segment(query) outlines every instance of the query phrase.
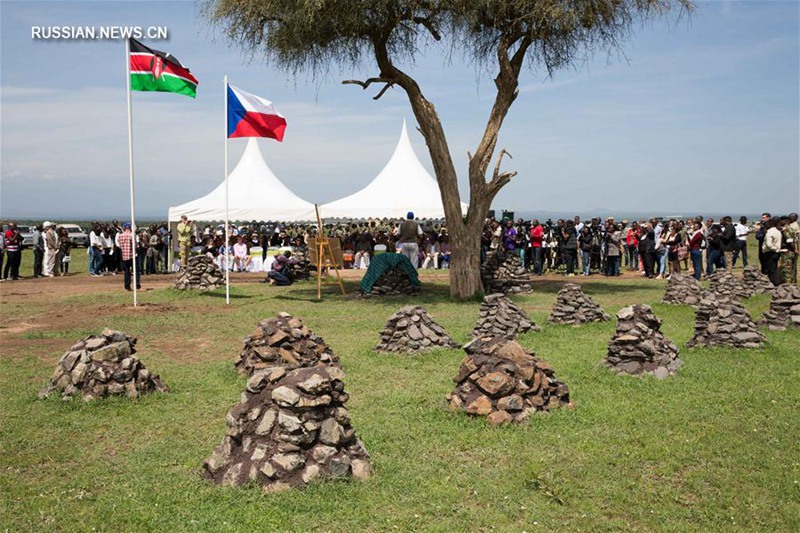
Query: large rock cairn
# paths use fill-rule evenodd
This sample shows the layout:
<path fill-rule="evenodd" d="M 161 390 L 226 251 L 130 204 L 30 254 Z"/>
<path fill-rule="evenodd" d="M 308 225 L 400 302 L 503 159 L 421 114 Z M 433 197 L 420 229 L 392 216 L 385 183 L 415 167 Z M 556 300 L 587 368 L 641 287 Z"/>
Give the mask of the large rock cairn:
<path fill-rule="evenodd" d="M 510 339 L 515 339 L 519 333 L 524 333 L 530 331 L 540 331 L 539 327 L 531 321 L 527 314 L 512 301 L 502 293 L 497 293 L 485 296 L 481 305 L 479 317 L 471 333 L 471 337 L 500 336 Z"/>
<path fill-rule="evenodd" d="M 791 326 L 800 327 L 800 287 L 792 284 L 782 284 L 774 289 L 770 307 L 760 322 L 760 324 L 766 326 L 772 330 L 784 330 Z"/>
<path fill-rule="evenodd" d="M 491 255 L 487 259 L 481 266 L 481 276 L 483 287 L 486 293 L 525 293 L 532 292 L 529 274 L 525 269 L 518 254 L 498 251 Z"/>
<path fill-rule="evenodd" d="M 405 306 L 390 317 L 380 334 L 381 340 L 375 350 L 382 353 L 393 352 L 412 354 L 437 347 L 456 348 L 461 346 L 451 339 L 444 329 L 435 322 L 425 309 L 419 306 Z"/>
<path fill-rule="evenodd" d="M 239 357 L 234 364 L 240 373 L 249 376 L 259 370 L 274 366 L 284 366 L 291 369 L 302 367 L 325 366 L 339 366 L 339 360 L 321 338 L 315 335 L 303 324 L 302 320 L 282 311 L 277 317 L 262 320 L 251 334 L 244 339 L 244 346 Z"/>
<path fill-rule="evenodd" d="M 709 278 L 709 287 L 710 291 L 719 296 L 725 296 L 737 299 L 745 299 L 752 296 L 752 292 L 743 282 L 741 278 L 728 273 L 722 269 L 717 269 Z"/>
<path fill-rule="evenodd" d="M 560 290 L 548 321 L 553 323 L 579 325 L 583 323 L 590 322 L 608 321 L 611 317 L 606 312 L 587 295 L 584 293 L 579 285 L 571 283 L 565 283 L 561 290 Z"/>
<path fill-rule="evenodd" d="M 84 402 L 112 395 L 124 395 L 130 398 L 138 398 L 140 394 L 151 392 L 166 392 L 168 389 L 157 375 L 151 373 L 135 355 L 136 338 L 127 336 L 125 333 L 105 328 L 100 335 L 91 335 L 76 343 L 61 357 L 52 376 L 51 381 L 39 394 L 39 398 L 45 398 L 55 391 L 60 392 L 64 400 L 70 399 L 73 395 L 81 394 Z"/>
<path fill-rule="evenodd" d="M 204 291 L 216 289 L 220 287 L 224 284 L 224 275 L 212 258 L 204 254 L 189 257 L 186 268 L 180 273 L 175 283 L 174 288 L 180 290 L 187 290 L 187 289 Z"/>
<path fill-rule="evenodd" d="M 421 287 L 412 283 L 407 273 L 398 265 L 383 272 L 373 286 L 370 293 L 361 293 L 361 297 L 393 295 L 413 295 L 417 294 L 421 291 Z"/>
<path fill-rule="evenodd" d="M 719 296 L 709 293 L 700 303 L 695 314 L 695 334 L 687 343 L 687 347 L 698 346 L 727 346 L 739 348 L 750 348 L 761 347 L 766 340 L 744 307 L 737 299 L 726 296 Z"/>
<path fill-rule="evenodd" d="M 274 367 L 256 372 L 249 380 L 240 402 L 226 416 L 226 434 L 221 443 L 204 463 L 203 475 L 219 485 L 238 486 L 252 482 L 259 484 L 267 493 L 295 487 L 301 488 L 316 479 L 333 478 L 365 478 L 369 476 L 368 454 L 362 442 L 356 437 L 345 404 L 350 396 L 344 391 L 343 372 L 339 367 L 318 367 L 289 370 L 283 367 Z"/>
<path fill-rule="evenodd" d="M 666 285 L 665 292 L 661 303 L 672 304 L 688 305 L 695 308 L 703 298 L 705 291 L 699 281 L 690 275 L 676 273 L 671 275 Z"/>
<path fill-rule="evenodd" d="M 536 411 L 547 411 L 570 404 L 568 386 L 557 379 L 551 366 L 523 348 L 518 342 L 498 336 L 477 338 L 463 347 L 467 353 L 454 380 L 456 387 L 446 398 L 452 411 L 464 410 L 469 415 L 486 416 L 490 424 L 495 425 L 523 421 Z"/>
<path fill-rule="evenodd" d="M 607 355 L 603 363 L 620 374 L 630 374 L 635 375 L 648 374 L 663 379 L 675 373 L 682 363 L 678 356 L 679 352 L 678 347 L 667 339 L 660 331 L 661 321 L 653 312 L 649 305 L 634 305 L 621 309 L 617 314 L 618 321 L 616 331 L 609 343 Z"/>
<path fill-rule="evenodd" d="M 769 277 L 762 273 L 758 267 L 751 265 L 749 265 L 743 268 L 743 275 L 742 282 L 746 289 L 752 294 L 759 294 L 772 293 L 775 287 L 770 280 Z"/>

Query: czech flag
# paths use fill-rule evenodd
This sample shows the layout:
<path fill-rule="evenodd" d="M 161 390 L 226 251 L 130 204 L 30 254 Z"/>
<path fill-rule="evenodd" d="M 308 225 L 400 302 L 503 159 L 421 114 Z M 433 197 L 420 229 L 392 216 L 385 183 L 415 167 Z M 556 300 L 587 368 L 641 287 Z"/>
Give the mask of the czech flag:
<path fill-rule="evenodd" d="M 277 110 L 271 102 L 258 96 L 246 92 L 229 84 L 227 89 L 228 107 L 228 138 L 247 137 L 258 137 L 273 138 L 280 142 L 282 141 L 286 127 L 286 120 Z"/>

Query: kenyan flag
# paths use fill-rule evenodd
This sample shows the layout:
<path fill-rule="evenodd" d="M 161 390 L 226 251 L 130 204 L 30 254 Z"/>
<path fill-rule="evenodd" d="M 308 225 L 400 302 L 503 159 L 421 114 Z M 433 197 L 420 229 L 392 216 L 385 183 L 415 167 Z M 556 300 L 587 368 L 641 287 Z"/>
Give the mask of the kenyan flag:
<path fill-rule="evenodd" d="M 130 59 L 131 91 L 152 91 L 171 92 L 185 95 L 194 98 L 196 94 L 196 88 L 199 81 L 171 54 L 148 48 L 134 39 L 130 37 Z"/>

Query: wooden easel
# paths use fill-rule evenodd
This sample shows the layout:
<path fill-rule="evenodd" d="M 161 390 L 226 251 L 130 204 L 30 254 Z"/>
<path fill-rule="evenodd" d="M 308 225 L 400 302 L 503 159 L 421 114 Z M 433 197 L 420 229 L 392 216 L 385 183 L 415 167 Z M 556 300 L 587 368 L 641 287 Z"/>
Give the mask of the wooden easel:
<path fill-rule="evenodd" d="M 334 269 L 342 295 L 347 295 L 340 275 L 339 270 L 343 265 L 341 246 L 340 242 L 336 238 L 337 249 L 338 253 L 334 253 L 331 241 L 324 232 L 323 226 L 319 210 L 319 206 L 315 203 L 315 208 L 318 226 L 318 234 L 313 243 L 316 258 L 318 300 L 321 300 L 321 291 L 323 274 L 322 273 L 323 269 Z M 326 275 L 326 284 L 328 283 Z"/>

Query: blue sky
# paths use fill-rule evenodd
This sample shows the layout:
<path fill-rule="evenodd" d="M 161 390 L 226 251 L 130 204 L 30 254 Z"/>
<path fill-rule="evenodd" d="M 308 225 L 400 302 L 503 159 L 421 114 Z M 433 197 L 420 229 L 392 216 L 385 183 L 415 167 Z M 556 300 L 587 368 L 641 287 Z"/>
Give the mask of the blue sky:
<path fill-rule="evenodd" d="M 323 203 L 350 194 L 367 184 L 391 157 L 404 116 L 414 125 L 405 94 L 393 89 L 377 102 L 356 86 L 340 85 L 342 79 L 370 77 L 376 71 L 334 71 L 322 81 L 288 75 L 240 52 L 199 18 L 194 2 L 0 2 L 0 218 L 65 218 L 125 217 L 129 203 L 124 44 L 120 41 L 33 41 L 31 25 L 111 25 L 168 26 L 170 41 L 142 41 L 176 55 L 200 80 L 197 100 L 164 93 L 133 93 L 137 212 L 138 217 L 166 217 L 167 208 L 206 194 L 223 179 L 223 74 L 235 85 L 273 101 L 289 121 L 285 142 L 259 141 L 269 165 L 289 188 L 311 202 Z M 514 155 L 503 167 L 519 174 L 498 196 L 494 206 L 518 211 L 579 212 L 597 209 L 614 212 L 691 213 L 747 213 L 796 211 L 800 203 L 799 2 L 701 2 L 691 19 L 659 21 L 640 29 L 624 47 L 625 60 L 600 56 L 580 67 L 559 72 L 550 80 L 540 69 L 523 74 L 520 95 L 505 122 L 498 145 Z M 410 70 L 440 114 L 464 186 L 467 150 L 473 151 L 482 133 L 493 96 L 492 75 L 456 59 L 449 61 L 438 48 L 429 48 Z M 425 167 L 432 169 L 423 138 L 411 127 L 413 144 Z M 233 139 L 229 145 L 232 169 L 246 141 Z"/>

